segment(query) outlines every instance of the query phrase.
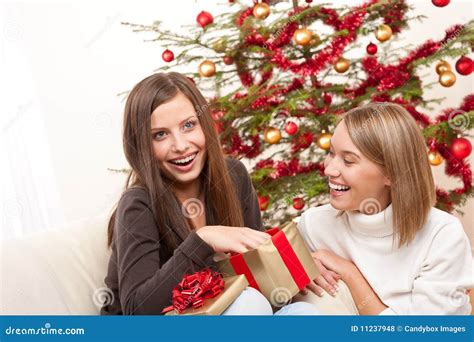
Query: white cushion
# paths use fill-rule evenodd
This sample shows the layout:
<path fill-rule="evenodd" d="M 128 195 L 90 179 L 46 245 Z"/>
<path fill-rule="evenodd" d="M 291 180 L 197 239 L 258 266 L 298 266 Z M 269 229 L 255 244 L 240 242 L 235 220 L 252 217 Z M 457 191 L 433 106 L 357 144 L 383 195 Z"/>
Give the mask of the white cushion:
<path fill-rule="evenodd" d="M 39 233 L 22 239 L 1 241 L 1 250 L 0 291 L 1 295 L 0 314 L 5 315 L 98 315 L 101 305 L 100 300 L 103 295 L 105 287 L 104 283 L 110 252 L 106 245 L 108 215 L 95 218 L 78 221 L 60 230 Z"/>

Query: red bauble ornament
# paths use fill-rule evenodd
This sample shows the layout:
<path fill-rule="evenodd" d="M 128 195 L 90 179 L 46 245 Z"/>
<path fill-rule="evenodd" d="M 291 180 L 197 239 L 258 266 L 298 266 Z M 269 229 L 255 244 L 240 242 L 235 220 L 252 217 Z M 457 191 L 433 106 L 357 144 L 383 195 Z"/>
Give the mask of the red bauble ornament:
<path fill-rule="evenodd" d="M 447 6 L 450 2 L 450 0 L 432 0 L 433 5 L 435 5 L 437 7 L 443 7 Z"/>
<path fill-rule="evenodd" d="M 232 57 L 230 56 L 224 56 L 223 60 L 224 64 L 229 65 L 233 64 L 234 61 Z"/>
<path fill-rule="evenodd" d="M 461 137 L 453 139 L 451 146 L 451 152 L 454 157 L 460 160 L 461 160 L 465 158 L 471 154 L 472 150 L 472 146 L 469 140 L 465 138 Z"/>
<path fill-rule="evenodd" d="M 223 117 L 225 113 L 222 111 L 218 111 L 216 112 L 212 112 L 211 117 L 214 118 L 212 119 L 217 121 L 219 120 Z"/>
<path fill-rule="evenodd" d="M 212 24 L 214 19 L 212 15 L 208 12 L 204 11 L 201 11 L 198 15 L 196 19 L 197 23 L 203 28 L 204 28 L 208 25 Z"/>
<path fill-rule="evenodd" d="M 166 62 L 170 62 L 174 60 L 174 54 L 171 50 L 167 49 L 162 53 L 162 59 Z"/>
<path fill-rule="evenodd" d="M 268 196 L 260 196 L 259 194 L 258 198 L 259 206 L 261 211 L 265 211 L 268 207 L 270 202 L 270 200 Z"/>
<path fill-rule="evenodd" d="M 293 135 L 297 133 L 298 129 L 298 125 L 295 123 L 291 121 L 288 121 L 285 126 L 285 130 L 289 135 Z"/>
<path fill-rule="evenodd" d="M 323 100 L 326 105 L 331 105 L 332 101 L 332 98 L 330 94 L 325 93 L 323 96 Z"/>
<path fill-rule="evenodd" d="M 455 68 L 456 66 L 456 71 L 460 74 L 466 76 L 472 73 L 473 69 L 473 62 L 469 57 L 463 56 L 456 62 Z"/>
<path fill-rule="evenodd" d="M 371 55 L 375 55 L 376 54 L 378 50 L 377 45 L 376 45 L 371 42 L 371 43 L 367 45 L 366 49 L 367 53 Z"/>
<path fill-rule="evenodd" d="M 298 197 L 293 199 L 293 206 L 296 210 L 300 210 L 304 207 L 305 203 L 303 198 L 300 198 Z"/>

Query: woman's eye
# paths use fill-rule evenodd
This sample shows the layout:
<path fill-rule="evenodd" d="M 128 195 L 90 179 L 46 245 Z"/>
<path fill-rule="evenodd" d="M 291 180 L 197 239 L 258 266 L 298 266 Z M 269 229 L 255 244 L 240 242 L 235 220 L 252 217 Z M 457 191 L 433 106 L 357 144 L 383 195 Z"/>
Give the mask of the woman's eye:
<path fill-rule="evenodd" d="M 153 137 L 154 137 L 155 140 L 159 140 L 165 137 L 166 133 L 162 131 L 158 131 L 160 132 L 156 132 Z"/>
<path fill-rule="evenodd" d="M 328 153 L 330 156 L 334 156 L 334 152 L 330 150 L 329 149 Z"/>
<path fill-rule="evenodd" d="M 354 163 L 355 162 L 348 161 L 344 159 L 344 163 L 348 165 L 350 165 Z"/>
<path fill-rule="evenodd" d="M 189 120 L 191 121 L 187 121 L 184 125 L 184 128 L 189 129 L 194 127 L 196 123 L 195 121 Z"/>

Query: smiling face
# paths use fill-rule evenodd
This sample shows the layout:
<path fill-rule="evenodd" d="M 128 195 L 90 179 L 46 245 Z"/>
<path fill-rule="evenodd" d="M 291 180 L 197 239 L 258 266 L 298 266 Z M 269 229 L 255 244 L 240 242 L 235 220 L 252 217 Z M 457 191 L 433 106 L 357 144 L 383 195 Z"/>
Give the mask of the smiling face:
<path fill-rule="evenodd" d="M 382 168 L 364 156 L 354 144 L 343 120 L 337 127 L 331 139 L 331 147 L 324 163 L 325 169 L 325 173 L 329 180 L 330 192 L 330 202 L 333 207 L 339 210 L 352 211 L 350 210 L 364 211 L 360 206 L 364 201 L 369 199 L 373 206 L 373 200 L 377 200 L 380 211 L 384 209 L 390 204 L 390 181 L 383 173 Z"/>
<path fill-rule="evenodd" d="M 206 157 L 206 145 L 205 136 L 192 103 L 184 94 L 178 93 L 173 99 L 157 107 L 153 112 L 150 119 L 154 153 L 162 171 L 166 177 L 178 183 L 178 185 L 188 185 L 198 180 L 205 163 Z"/>

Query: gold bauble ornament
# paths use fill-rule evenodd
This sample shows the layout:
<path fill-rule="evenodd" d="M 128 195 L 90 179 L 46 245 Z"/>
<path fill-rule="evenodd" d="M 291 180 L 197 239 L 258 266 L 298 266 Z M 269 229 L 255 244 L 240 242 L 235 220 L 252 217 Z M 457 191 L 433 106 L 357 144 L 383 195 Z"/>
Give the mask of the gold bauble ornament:
<path fill-rule="evenodd" d="M 456 78 L 455 74 L 451 71 L 445 71 L 439 75 L 439 82 L 442 86 L 446 87 L 450 87 L 455 84 L 456 80 Z"/>
<path fill-rule="evenodd" d="M 278 128 L 270 127 L 266 129 L 264 133 L 264 139 L 267 143 L 271 144 L 275 144 L 279 142 L 281 139 L 281 132 Z"/>
<path fill-rule="evenodd" d="M 440 75 L 444 72 L 447 71 L 451 71 L 451 67 L 449 63 L 443 60 L 441 60 L 436 66 L 436 71 L 438 75 Z"/>
<path fill-rule="evenodd" d="M 295 31 L 293 37 L 294 40 L 296 44 L 301 45 L 308 45 L 311 41 L 313 34 L 309 29 L 305 28 L 300 28 L 296 30 Z"/>
<path fill-rule="evenodd" d="M 390 26 L 385 24 L 383 24 L 379 26 L 375 34 L 376 38 L 381 42 L 384 42 L 390 39 L 392 35 L 392 30 Z"/>
<path fill-rule="evenodd" d="M 213 48 L 216 52 L 221 53 L 225 52 L 227 43 L 225 39 L 223 38 L 221 38 L 213 44 Z"/>
<path fill-rule="evenodd" d="M 340 57 L 336 62 L 334 65 L 334 69 L 339 73 L 343 73 L 347 71 L 350 66 L 350 61 L 344 58 L 345 57 Z"/>
<path fill-rule="evenodd" d="M 332 136 L 333 135 L 329 133 L 325 133 L 323 130 L 323 133 L 319 135 L 316 141 L 318 146 L 322 149 L 325 150 L 329 150 L 330 148 L 330 140 Z"/>
<path fill-rule="evenodd" d="M 429 162 L 432 166 L 436 166 L 440 165 L 443 161 L 443 157 L 441 155 L 438 151 L 430 151 L 428 154 Z"/>
<path fill-rule="evenodd" d="M 314 33 L 313 32 L 312 37 L 308 45 L 311 47 L 313 47 L 319 45 L 321 42 L 321 40 L 318 34 Z"/>
<path fill-rule="evenodd" d="M 216 67 L 215 63 L 209 60 L 204 60 L 199 66 L 199 74 L 203 77 L 211 77 L 215 75 L 216 71 Z"/>
<path fill-rule="evenodd" d="M 253 8 L 253 13 L 254 17 L 255 17 L 262 20 L 268 17 L 270 13 L 270 8 L 268 4 L 264 3 L 257 3 Z"/>

